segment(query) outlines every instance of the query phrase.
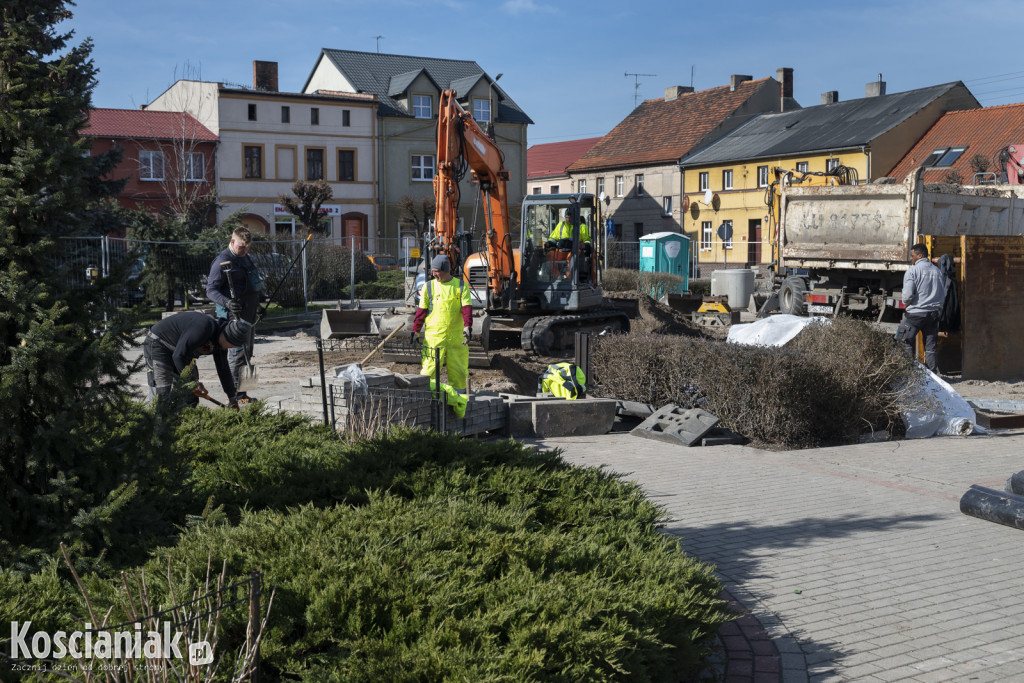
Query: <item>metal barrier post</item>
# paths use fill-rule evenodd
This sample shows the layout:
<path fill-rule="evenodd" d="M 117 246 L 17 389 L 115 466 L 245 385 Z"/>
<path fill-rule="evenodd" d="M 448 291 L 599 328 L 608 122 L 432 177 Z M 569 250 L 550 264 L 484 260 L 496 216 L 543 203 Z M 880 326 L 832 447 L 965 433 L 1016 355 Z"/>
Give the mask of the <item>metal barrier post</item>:
<path fill-rule="evenodd" d="M 355 242 L 356 238 L 353 234 L 350 238 L 350 307 L 354 306 L 355 276 Z"/>
<path fill-rule="evenodd" d="M 322 401 L 324 420 L 325 425 L 330 424 L 328 413 L 328 408 L 325 375 L 323 345 L 323 340 L 318 336 L 316 340 L 317 351 L 318 353 L 319 369 L 321 385 Z"/>
<path fill-rule="evenodd" d="M 575 334 L 575 365 L 582 369 L 587 383 L 590 383 L 590 337 L 589 333 L 577 331 Z M 579 394 L 578 398 L 586 398 L 586 391 L 585 389 Z"/>

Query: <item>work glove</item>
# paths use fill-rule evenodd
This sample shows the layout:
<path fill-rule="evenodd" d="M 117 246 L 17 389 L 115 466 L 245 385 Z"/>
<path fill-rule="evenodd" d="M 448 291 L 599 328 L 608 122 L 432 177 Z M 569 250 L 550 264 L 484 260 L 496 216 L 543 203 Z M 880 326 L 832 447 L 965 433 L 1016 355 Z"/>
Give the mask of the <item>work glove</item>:
<path fill-rule="evenodd" d="M 463 334 L 463 345 L 468 345 L 472 334 L 472 327 L 465 327 Z"/>
<path fill-rule="evenodd" d="M 412 331 L 410 334 L 410 343 L 414 345 L 420 345 L 420 336 L 418 332 Z"/>
<path fill-rule="evenodd" d="M 230 299 L 227 305 L 226 309 L 233 314 L 237 316 L 241 315 L 243 308 L 243 306 L 241 302 L 235 299 Z"/>

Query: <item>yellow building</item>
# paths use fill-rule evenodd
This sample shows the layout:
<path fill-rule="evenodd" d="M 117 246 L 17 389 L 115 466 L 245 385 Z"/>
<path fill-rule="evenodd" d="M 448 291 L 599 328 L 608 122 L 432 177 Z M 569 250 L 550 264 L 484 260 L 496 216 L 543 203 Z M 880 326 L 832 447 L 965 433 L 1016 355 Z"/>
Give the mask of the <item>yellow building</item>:
<path fill-rule="evenodd" d="M 844 172 L 843 183 L 869 182 L 887 174 L 942 114 L 949 110 L 978 108 L 979 103 L 962 83 L 958 82 L 887 95 L 883 83 L 868 84 L 869 97 L 785 112 L 759 115 L 709 146 L 686 155 L 680 161 L 683 203 L 683 228 L 697 252 L 700 272 L 693 277 L 709 277 L 712 270 L 733 267 L 763 267 L 772 263 L 772 252 L 766 198 L 778 168 L 805 173 Z M 836 99 L 835 93 L 827 93 L 823 98 Z"/>

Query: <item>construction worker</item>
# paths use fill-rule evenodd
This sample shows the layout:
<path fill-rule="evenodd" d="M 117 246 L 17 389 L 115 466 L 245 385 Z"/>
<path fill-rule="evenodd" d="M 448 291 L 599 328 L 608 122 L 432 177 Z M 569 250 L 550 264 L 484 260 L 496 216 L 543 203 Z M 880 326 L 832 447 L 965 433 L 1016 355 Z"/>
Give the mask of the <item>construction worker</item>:
<path fill-rule="evenodd" d="M 572 240 L 574 232 L 570 214 L 567 210 L 562 219 L 556 226 L 549 237 L 550 240 L 556 243 L 561 240 Z M 588 226 L 585 220 L 581 220 L 579 224 L 579 239 L 580 243 L 589 243 L 591 238 Z"/>
<path fill-rule="evenodd" d="M 576 399 L 586 391 L 586 379 L 584 371 L 574 364 L 566 362 L 550 365 L 540 379 L 540 391 L 550 393 L 555 396 L 571 400 Z"/>
<path fill-rule="evenodd" d="M 916 356 L 915 347 L 918 332 L 922 332 L 924 337 L 925 365 L 931 372 L 938 372 L 936 354 L 939 331 L 939 317 L 946 295 L 947 281 L 944 273 L 929 260 L 927 247 L 923 244 L 915 244 L 911 249 L 909 260 L 911 265 L 903 277 L 902 299 L 906 307 L 904 317 L 896 333 L 897 340 L 912 359 Z"/>
<path fill-rule="evenodd" d="M 463 280 L 454 278 L 451 273 L 451 262 L 446 255 L 441 254 L 433 258 L 430 265 L 433 279 L 427 281 L 415 315 L 411 337 L 412 344 L 419 343 L 422 329 L 422 363 L 421 374 L 433 377 L 435 373 L 435 349 L 440 349 L 440 361 L 446 365 L 448 384 L 461 394 L 467 393 L 469 351 L 468 346 L 472 331 L 472 307 L 469 288 L 465 286 Z"/>
<path fill-rule="evenodd" d="M 245 343 L 251 337 L 251 323 L 239 320 L 217 319 L 200 312 L 188 311 L 175 314 L 156 323 L 149 331 L 143 344 L 143 354 L 145 361 L 150 398 L 157 398 L 169 395 L 177 377 L 192 383 L 198 379 L 193 362 L 200 356 L 212 354 L 222 388 L 230 404 L 237 405 L 238 399 L 234 382 L 228 365 L 227 350 L 238 347 Z M 198 403 L 198 395 L 190 394 L 185 402 L 193 406 Z M 181 375 L 192 366 L 186 376 Z"/>
<path fill-rule="evenodd" d="M 258 312 L 260 295 L 264 288 L 264 283 L 255 264 L 249 254 L 251 243 L 251 233 L 246 227 L 234 228 L 228 247 L 215 257 L 211 265 L 206 290 L 208 298 L 216 304 L 216 317 L 229 320 L 242 320 L 254 324 Z M 240 386 L 243 370 L 251 361 L 254 349 L 252 336 L 246 342 L 228 352 L 228 360 L 235 386 Z M 242 401 L 247 400 L 243 392 Z"/>

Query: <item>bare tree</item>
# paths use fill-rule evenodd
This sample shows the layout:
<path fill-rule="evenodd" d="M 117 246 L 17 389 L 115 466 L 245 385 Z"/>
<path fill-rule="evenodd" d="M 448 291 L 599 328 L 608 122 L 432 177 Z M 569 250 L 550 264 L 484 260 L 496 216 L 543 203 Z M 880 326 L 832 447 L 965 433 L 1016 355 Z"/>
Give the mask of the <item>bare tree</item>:
<path fill-rule="evenodd" d="M 293 196 L 285 195 L 280 195 L 278 201 L 283 206 L 291 213 L 299 219 L 309 232 L 322 235 L 327 232 L 321 209 L 322 205 L 333 197 L 333 191 L 327 182 L 321 179 L 313 181 L 299 180 L 292 187 Z"/>

